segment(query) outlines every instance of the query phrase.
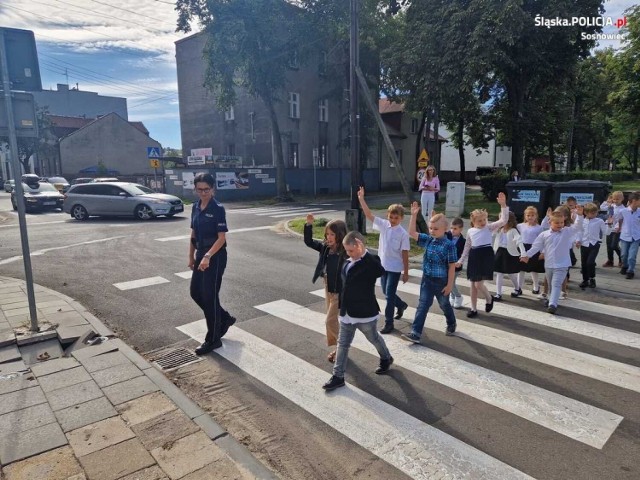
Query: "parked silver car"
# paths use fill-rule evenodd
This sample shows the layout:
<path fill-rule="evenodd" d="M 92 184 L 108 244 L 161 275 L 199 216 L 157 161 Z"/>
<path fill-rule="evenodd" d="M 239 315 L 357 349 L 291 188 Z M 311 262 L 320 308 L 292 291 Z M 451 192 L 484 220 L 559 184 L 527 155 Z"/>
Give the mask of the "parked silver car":
<path fill-rule="evenodd" d="M 141 220 L 148 220 L 156 216 L 162 216 L 171 217 L 184 210 L 184 205 L 180 198 L 168 194 L 156 193 L 152 189 L 138 184 L 125 182 L 93 182 L 91 183 L 72 185 L 65 195 L 63 211 L 78 220 L 86 220 L 91 216 L 133 216 Z"/>
<path fill-rule="evenodd" d="M 15 186 L 15 180 L 11 179 L 10 180 L 6 180 L 4 184 L 4 191 L 8 193 L 11 193 L 13 190 Z"/>

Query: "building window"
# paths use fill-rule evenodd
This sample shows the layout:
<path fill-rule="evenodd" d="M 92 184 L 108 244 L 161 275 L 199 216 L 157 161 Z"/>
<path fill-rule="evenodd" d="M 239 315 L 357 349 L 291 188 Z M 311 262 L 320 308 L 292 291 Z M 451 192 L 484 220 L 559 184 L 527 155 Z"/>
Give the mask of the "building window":
<path fill-rule="evenodd" d="M 328 99 L 323 99 L 319 101 L 319 121 L 322 122 L 328 122 L 328 116 L 329 112 L 328 107 Z"/>
<path fill-rule="evenodd" d="M 413 134 L 417 134 L 418 132 L 419 125 L 418 123 L 418 119 L 414 118 L 412 118 L 411 121 L 411 126 L 410 133 Z"/>
<path fill-rule="evenodd" d="M 224 115 L 225 121 L 231 121 L 235 120 L 234 109 L 234 108 L 232 105 L 229 109 L 224 112 Z"/>
<path fill-rule="evenodd" d="M 320 76 L 324 76 L 327 74 L 327 70 L 328 56 L 326 51 L 322 51 L 320 54 L 320 60 L 318 66 L 318 73 Z"/>
<path fill-rule="evenodd" d="M 289 117 L 295 119 L 300 119 L 300 93 L 289 92 Z"/>
<path fill-rule="evenodd" d="M 294 69 L 298 69 L 299 67 L 299 63 L 298 54 L 297 50 L 294 50 L 289 57 L 289 68 Z"/>
<path fill-rule="evenodd" d="M 236 154 L 235 144 L 229 144 L 227 145 L 226 154 L 230 156 L 235 156 Z"/>
<path fill-rule="evenodd" d="M 400 149 L 395 151 L 396 157 L 399 164 L 402 165 L 402 149 Z M 395 168 L 395 166 L 393 162 L 390 162 L 390 168 Z"/>
<path fill-rule="evenodd" d="M 299 147 L 298 143 L 289 143 L 288 162 L 288 167 L 293 168 L 299 168 Z"/>

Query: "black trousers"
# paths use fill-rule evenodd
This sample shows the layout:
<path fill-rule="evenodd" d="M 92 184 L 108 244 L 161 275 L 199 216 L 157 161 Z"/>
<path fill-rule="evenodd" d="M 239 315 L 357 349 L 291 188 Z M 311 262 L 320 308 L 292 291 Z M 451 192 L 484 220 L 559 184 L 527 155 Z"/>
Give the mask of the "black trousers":
<path fill-rule="evenodd" d="M 606 237 L 607 255 L 608 261 L 612 263 L 614 262 L 614 251 L 617 255 L 620 262 L 621 260 L 621 250 L 619 245 L 620 237 L 620 232 L 612 232 Z"/>
<path fill-rule="evenodd" d="M 206 342 L 214 342 L 220 339 L 222 327 L 228 325 L 230 314 L 221 306 L 219 295 L 223 276 L 227 263 L 227 250 L 223 248 L 216 253 L 210 260 L 210 265 L 205 271 L 199 271 L 198 267 L 204 255 L 205 251 L 196 253 L 196 260 L 192 276 L 190 287 L 190 293 L 192 298 L 203 311 L 206 319 L 207 327 Z"/>
<path fill-rule="evenodd" d="M 599 252 L 600 246 L 600 241 L 594 245 L 588 246 L 581 246 L 580 250 L 581 258 L 581 271 L 583 280 L 587 281 L 587 280 L 595 278 L 596 274 L 596 262 L 597 256 Z"/>

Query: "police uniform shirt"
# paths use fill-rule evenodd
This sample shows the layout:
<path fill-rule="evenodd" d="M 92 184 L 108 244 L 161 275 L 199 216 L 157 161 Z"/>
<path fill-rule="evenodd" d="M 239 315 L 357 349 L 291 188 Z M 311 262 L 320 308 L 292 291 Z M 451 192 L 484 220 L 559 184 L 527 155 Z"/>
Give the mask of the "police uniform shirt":
<path fill-rule="evenodd" d="M 228 232 L 225 210 L 223 206 L 216 200 L 212 198 L 204 209 L 201 209 L 200 200 L 195 204 L 192 211 L 191 227 L 194 231 L 198 249 L 208 249 L 218 240 L 218 233 L 223 232 Z"/>

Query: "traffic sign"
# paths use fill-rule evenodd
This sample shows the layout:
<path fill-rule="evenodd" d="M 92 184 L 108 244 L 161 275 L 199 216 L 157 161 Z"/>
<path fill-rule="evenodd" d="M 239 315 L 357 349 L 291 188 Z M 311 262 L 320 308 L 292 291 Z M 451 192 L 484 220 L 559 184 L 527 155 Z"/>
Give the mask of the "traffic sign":
<path fill-rule="evenodd" d="M 429 159 L 428 153 L 427 153 L 426 149 L 422 149 L 422 151 L 418 159 L 417 163 L 418 167 L 425 167 L 428 165 Z"/>
<path fill-rule="evenodd" d="M 160 161 L 157 159 L 154 158 L 150 160 L 150 164 L 152 168 L 159 168 L 160 166 Z"/>
<path fill-rule="evenodd" d="M 149 159 L 156 158 L 161 158 L 162 156 L 161 150 L 160 147 L 147 147 L 147 155 Z"/>

